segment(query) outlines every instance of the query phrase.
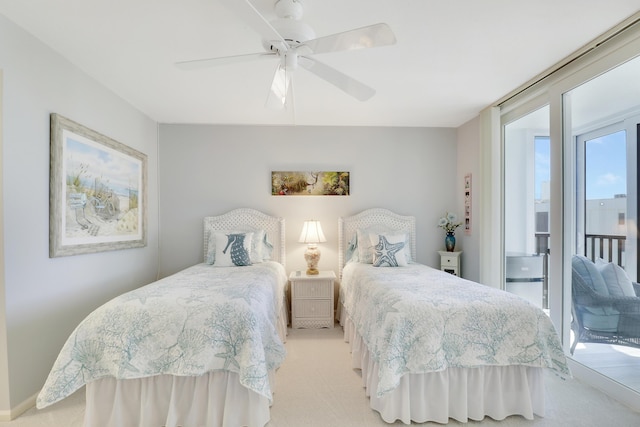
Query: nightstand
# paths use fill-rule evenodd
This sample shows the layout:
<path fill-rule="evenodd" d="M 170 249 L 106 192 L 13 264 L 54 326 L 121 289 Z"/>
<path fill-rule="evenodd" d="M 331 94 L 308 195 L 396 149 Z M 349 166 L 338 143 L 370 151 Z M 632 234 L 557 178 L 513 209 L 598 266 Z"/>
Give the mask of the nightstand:
<path fill-rule="evenodd" d="M 461 265 L 461 261 L 460 256 L 463 251 L 456 251 L 452 252 L 444 251 L 437 251 L 440 255 L 440 270 L 444 271 L 454 275 L 460 277 Z"/>
<path fill-rule="evenodd" d="M 336 278 L 334 271 L 321 271 L 316 275 L 308 275 L 303 271 L 295 271 L 290 274 L 289 278 L 291 285 L 292 323 L 292 328 L 334 328 L 334 282 Z"/>

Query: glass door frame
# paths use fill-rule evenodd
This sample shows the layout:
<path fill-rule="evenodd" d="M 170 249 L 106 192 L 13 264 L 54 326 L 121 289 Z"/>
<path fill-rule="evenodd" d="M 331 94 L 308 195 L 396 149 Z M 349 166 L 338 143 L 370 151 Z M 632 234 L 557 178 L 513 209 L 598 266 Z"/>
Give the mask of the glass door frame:
<path fill-rule="evenodd" d="M 565 94 L 589 80 L 635 57 L 640 55 L 640 22 L 636 22 L 624 31 L 602 44 L 595 45 L 593 50 L 500 103 L 499 126 L 494 127 L 501 137 L 490 137 L 486 144 L 501 144 L 498 149 L 501 154 L 500 169 L 500 203 L 494 203 L 490 209 L 503 225 L 504 199 L 503 185 L 504 175 L 504 149 L 503 126 L 508 123 L 548 103 L 550 114 L 550 135 L 551 177 L 549 218 L 550 222 L 549 287 L 549 300 L 550 316 L 560 335 L 567 355 L 570 343 L 571 301 L 571 269 L 564 266 L 571 266 L 571 257 L 575 250 L 575 228 L 570 226 L 576 216 L 575 205 L 571 199 L 575 191 L 575 183 L 566 177 L 575 176 L 575 153 L 576 144 L 572 142 L 571 118 L 565 107 L 570 107 L 570 97 L 565 98 Z M 604 391 L 616 399 L 640 411 L 638 394 L 608 378 L 570 359 L 571 368 L 574 376 Z M 504 281 L 504 245 L 500 249 L 500 261 L 490 257 L 494 262 L 492 266 L 502 272 L 501 282 Z M 500 229 L 487 230 L 487 234 L 495 236 L 498 232 L 502 243 L 504 238 L 504 226 L 500 224 Z M 491 268 L 488 264 L 480 268 Z"/>

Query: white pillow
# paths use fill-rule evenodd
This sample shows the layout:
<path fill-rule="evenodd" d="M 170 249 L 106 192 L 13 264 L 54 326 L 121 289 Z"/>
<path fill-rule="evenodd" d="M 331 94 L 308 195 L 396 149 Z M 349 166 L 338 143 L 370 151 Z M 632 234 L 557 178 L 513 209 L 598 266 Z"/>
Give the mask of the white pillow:
<path fill-rule="evenodd" d="M 366 229 L 359 229 L 356 231 L 357 239 L 357 245 L 358 259 L 360 263 L 372 264 L 373 260 L 373 248 L 370 242 L 369 236 L 370 232 Z"/>
<path fill-rule="evenodd" d="M 216 245 L 215 250 L 215 258 L 213 265 L 217 267 L 240 266 L 247 266 L 252 264 L 251 259 L 251 252 L 253 233 L 236 232 L 224 233 L 217 232 L 214 236 Z"/>
<path fill-rule="evenodd" d="M 263 242 L 266 236 L 265 230 L 262 229 L 258 230 L 254 230 L 253 233 L 251 248 L 251 259 L 252 263 L 258 263 L 262 262 L 264 257 Z"/>
<path fill-rule="evenodd" d="M 385 234 L 370 233 L 369 239 L 373 248 L 372 253 L 372 263 L 374 267 L 399 267 L 408 265 L 406 254 L 406 234 Z"/>

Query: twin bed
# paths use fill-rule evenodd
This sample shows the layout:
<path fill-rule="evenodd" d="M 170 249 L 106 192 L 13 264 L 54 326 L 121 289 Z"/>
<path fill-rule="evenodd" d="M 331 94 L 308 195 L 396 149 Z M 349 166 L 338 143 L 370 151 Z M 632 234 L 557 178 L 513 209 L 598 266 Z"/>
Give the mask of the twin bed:
<path fill-rule="evenodd" d="M 285 359 L 285 342 L 287 320 L 285 298 L 286 276 L 285 267 L 284 220 L 250 209 L 238 209 L 225 214 L 204 219 L 204 263 L 198 264 L 163 279 L 117 297 L 94 311 L 76 328 L 63 347 L 37 400 L 39 409 L 54 403 L 86 385 L 85 426 L 263 426 L 269 421 L 275 371 Z"/>
<path fill-rule="evenodd" d="M 39 408 L 51 405 L 86 385 L 85 426 L 264 426 L 269 422 L 276 370 L 284 361 L 287 322 L 284 220 L 252 209 L 239 209 L 204 220 L 204 262 L 118 297 L 94 311 L 76 328 L 63 347 L 36 402 Z M 398 215 L 384 209 L 371 209 L 339 220 L 340 320 L 351 349 L 353 367 L 361 370 L 365 391 L 371 406 L 387 422 L 438 422 L 478 420 L 488 416 L 498 420 L 517 413 L 529 419 L 544 414 L 543 369 L 548 368 L 569 376 L 565 355 L 549 318 L 539 309 L 515 296 L 415 263 L 416 234 L 414 217 Z"/>
<path fill-rule="evenodd" d="M 433 421 L 446 424 L 450 418 L 463 422 L 482 419 L 486 416 L 499 420 L 516 414 L 532 420 L 534 415 L 544 415 L 544 395 L 543 372 L 546 367 L 566 376 L 571 375 L 558 336 L 548 316 L 541 310 L 513 294 L 472 282 L 412 261 L 415 257 L 416 238 L 414 217 L 398 215 L 383 209 L 370 209 L 353 216 L 339 219 L 339 263 L 341 280 L 339 304 L 339 315 L 346 341 L 350 342 L 353 368 L 361 370 L 363 383 L 372 408 L 388 423 L 399 420 L 404 423 Z"/>

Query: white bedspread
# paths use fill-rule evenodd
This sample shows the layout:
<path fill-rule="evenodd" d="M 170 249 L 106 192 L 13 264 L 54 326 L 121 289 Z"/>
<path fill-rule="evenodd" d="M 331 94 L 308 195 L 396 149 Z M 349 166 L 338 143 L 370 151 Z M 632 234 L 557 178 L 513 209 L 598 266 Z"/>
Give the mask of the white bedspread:
<path fill-rule="evenodd" d="M 285 349 L 277 331 L 277 319 L 282 303 L 287 277 L 283 266 L 275 262 L 266 262 L 245 267 L 214 267 L 204 264 L 198 264 L 166 278 L 117 297 L 95 310 L 73 332 L 62 349 L 37 400 L 37 407 L 42 408 L 52 404 L 71 394 L 88 382 L 100 378 L 131 379 L 166 374 L 181 376 L 197 376 L 207 372 L 223 370 L 239 373 L 240 384 L 272 400 L 268 373 L 276 368 L 284 361 Z"/>
<path fill-rule="evenodd" d="M 344 267 L 340 295 L 346 313 L 369 350 L 371 359 L 378 365 L 379 382 L 376 392 L 378 397 L 396 388 L 406 373 L 439 372 L 451 367 L 462 368 L 515 365 L 551 368 L 564 375 L 571 375 L 557 334 L 548 316 L 539 308 L 512 294 L 460 278 L 424 265 L 411 264 L 407 267 L 389 268 L 374 267 L 370 264 L 350 263 Z"/>

